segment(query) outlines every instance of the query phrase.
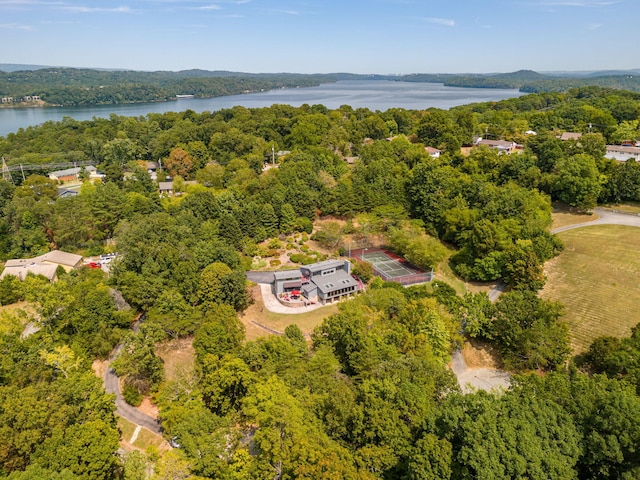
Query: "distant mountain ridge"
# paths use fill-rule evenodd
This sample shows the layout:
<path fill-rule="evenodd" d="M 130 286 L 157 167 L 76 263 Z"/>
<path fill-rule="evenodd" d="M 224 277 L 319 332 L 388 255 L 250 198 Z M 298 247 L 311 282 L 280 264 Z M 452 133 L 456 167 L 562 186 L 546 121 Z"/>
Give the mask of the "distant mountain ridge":
<path fill-rule="evenodd" d="M 82 70 L 108 71 L 152 73 L 159 72 L 181 74 L 194 77 L 211 76 L 223 77 L 228 76 L 259 77 L 289 75 L 333 76 L 343 79 L 383 78 L 387 79 L 426 75 L 430 77 L 434 76 L 441 77 L 468 77 L 472 76 L 510 78 L 529 81 L 541 79 L 550 76 L 574 77 L 632 75 L 640 75 L 640 68 L 624 70 L 599 70 L 577 71 L 548 71 L 540 73 L 532 70 L 526 69 L 508 73 L 503 72 L 483 73 L 474 73 L 470 72 L 457 74 L 445 73 L 426 74 L 418 73 L 401 75 L 369 74 L 359 74 L 344 72 L 339 72 L 324 74 L 304 74 L 289 72 L 256 73 L 238 72 L 219 70 L 190 69 L 177 71 L 167 70 L 161 70 L 147 71 L 116 68 L 72 67 L 64 66 L 0 63 L 0 71 L 11 72 L 29 70 L 56 69 L 60 68 Z"/>
<path fill-rule="evenodd" d="M 274 73 L 252 73 L 195 69 L 179 71 L 147 71 L 56 67 L 22 64 L 0 64 L 0 97 L 11 100 L 2 103 L 4 107 L 22 106 L 22 99 L 37 96 L 48 105 L 96 105 L 162 101 L 171 100 L 183 95 L 204 98 L 285 88 L 308 87 L 345 80 L 376 80 L 439 83 L 452 87 L 517 89 L 524 93 L 563 92 L 573 88 L 593 86 L 640 92 L 640 70 L 563 73 L 541 73 L 530 70 L 520 70 L 515 72 L 482 74 L 429 74 L 423 73 L 406 75 L 356 74 L 346 72 L 326 74 Z"/>

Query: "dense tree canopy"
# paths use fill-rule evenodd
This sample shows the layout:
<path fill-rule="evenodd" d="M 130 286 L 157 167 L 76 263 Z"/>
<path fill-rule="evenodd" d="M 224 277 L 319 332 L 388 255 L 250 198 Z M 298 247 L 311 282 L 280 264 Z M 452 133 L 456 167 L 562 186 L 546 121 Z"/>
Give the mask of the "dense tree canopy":
<path fill-rule="evenodd" d="M 567 327 L 561 320 L 562 306 L 537 297 L 545 280 L 542 264 L 562 251 L 562 242 L 549 232 L 553 200 L 587 211 L 599 202 L 640 200 L 639 164 L 604 159 L 605 144 L 638 135 L 640 101 L 635 94 L 585 86 L 562 93 L 541 93 L 504 101 L 443 110 L 374 112 L 345 106 L 333 111 L 321 105 L 254 109 L 239 107 L 206 113 L 184 112 L 49 123 L 0 138 L 0 149 L 9 164 L 42 165 L 40 174 L 0 182 L 0 258 L 32 257 L 57 248 L 89 255 L 118 251 L 107 274 L 99 269 L 60 270 L 55 284 L 33 275 L 21 281 L 9 276 L 0 281 L 0 303 L 29 302 L 29 312 L 0 315 L 0 473 L 7 478 L 141 478 L 147 461 L 158 478 L 288 479 L 636 478 L 640 470 L 636 449 L 640 438 L 637 328 L 628 339 L 599 338 L 581 361 L 586 374 L 571 366 Z M 486 294 L 459 295 L 442 281 L 407 288 L 375 278 L 364 294 L 344 303 L 308 336 L 291 324 L 281 334 L 248 341 L 240 316 L 251 302 L 244 271 L 287 244 L 298 252 L 290 260 L 316 261 L 304 243 L 309 237 L 333 253 L 347 254 L 345 239 L 366 244 L 376 235 L 390 247 L 424 270 L 442 268 L 444 260 L 463 280 L 504 281 L 509 290 L 493 303 Z M 181 446 L 158 458 L 132 455 L 120 461 L 113 403 L 89 368 L 94 359 L 105 359 L 119 343 L 123 353 L 114 365 L 132 404 L 149 392 L 157 402 L 165 436 Z M 503 394 L 474 392 L 463 396 L 447 364 L 466 335 L 495 345 L 506 368 L 523 373 Z M 106 176 L 93 184 L 83 174 L 77 196 L 59 197 L 56 183 L 45 176 L 61 158 L 93 162 Z M 158 341 L 180 337 L 193 339 L 195 368 L 168 379 L 156 350 Z M 519 143 L 518 153 L 507 155 L 486 147 L 470 147 L 474 136 L 489 134 Z M 173 176 L 175 196 L 160 197 L 156 181 Z M 568 129 L 583 134 L 578 141 L 561 141 L 557 136 Z M 147 170 L 146 161 L 163 163 L 154 181 Z M 129 329 L 136 313 L 145 313 L 137 334 Z M 195 76 L 188 84 L 201 93 L 209 86 Z M 372 274 L 369 264 L 354 267 L 364 281 Z M 20 334 L 30 321 L 38 331 L 24 338 Z M 439 158 L 429 156 L 428 145 L 442 150 Z"/>

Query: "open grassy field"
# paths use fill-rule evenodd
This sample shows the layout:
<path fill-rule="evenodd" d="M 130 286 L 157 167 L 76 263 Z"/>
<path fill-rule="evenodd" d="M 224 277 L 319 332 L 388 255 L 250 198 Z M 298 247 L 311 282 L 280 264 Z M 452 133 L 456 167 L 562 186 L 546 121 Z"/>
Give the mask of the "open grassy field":
<path fill-rule="evenodd" d="M 570 326 L 571 344 L 575 354 L 585 351 L 596 337 L 605 335 L 614 336 L 629 336 L 631 327 L 640 322 L 640 310 L 638 306 L 640 299 L 640 228 L 612 225 L 597 225 L 568 231 L 559 234 L 566 247 L 563 254 L 544 265 L 548 280 L 541 294 L 542 298 L 561 301 L 567 308 L 563 318 Z"/>

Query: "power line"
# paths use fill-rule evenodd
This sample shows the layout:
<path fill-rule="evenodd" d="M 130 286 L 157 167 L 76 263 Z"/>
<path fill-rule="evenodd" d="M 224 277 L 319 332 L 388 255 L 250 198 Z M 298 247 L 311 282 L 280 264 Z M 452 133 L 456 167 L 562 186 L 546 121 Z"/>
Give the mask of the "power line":
<path fill-rule="evenodd" d="M 16 171 L 46 170 L 55 170 L 68 168 L 72 168 L 82 166 L 95 166 L 95 162 L 91 161 L 62 162 L 60 163 L 34 164 L 22 164 L 7 166 L 3 156 L 3 177 L 5 173 L 5 166 L 7 172 Z"/>

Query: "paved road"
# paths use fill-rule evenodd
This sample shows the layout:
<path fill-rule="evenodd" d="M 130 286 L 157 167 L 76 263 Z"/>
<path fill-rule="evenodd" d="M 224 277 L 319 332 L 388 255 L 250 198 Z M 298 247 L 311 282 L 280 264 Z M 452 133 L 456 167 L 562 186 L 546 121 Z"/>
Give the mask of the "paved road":
<path fill-rule="evenodd" d="M 274 279 L 274 272 L 270 271 L 247 271 L 246 274 L 247 279 L 256 283 L 261 284 L 271 284 Z"/>
<path fill-rule="evenodd" d="M 627 214 L 596 207 L 593 212 L 598 216 L 589 219 L 583 222 L 571 225 L 561 227 L 551 230 L 551 233 L 556 234 L 564 231 L 591 226 L 596 225 L 622 225 L 636 227 L 640 227 L 640 215 Z M 503 282 L 500 282 L 490 290 L 488 294 L 490 301 L 495 302 L 502 292 L 505 290 L 506 286 Z"/>
<path fill-rule="evenodd" d="M 613 225 L 623 225 L 635 227 L 640 227 L 640 216 L 631 214 L 622 213 L 601 208 L 595 208 L 594 213 L 599 217 L 580 223 L 557 228 L 552 230 L 551 233 L 558 233 L 563 231 L 595 225 L 602 225 L 606 224 Z"/>
<path fill-rule="evenodd" d="M 145 414 L 127 403 L 122 396 L 119 387 L 119 381 L 117 376 L 112 368 L 110 368 L 110 363 L 118 356 L 121 346 L 119 344 L 109 358 L 109 362 L 105 370 L 104 381 L 105 389 L 107 393 L 115 394 L 116 398 L 116 414 L 137 425 L 147 429 L 156 434 L 162 434 L 162 430 L 156 419 Z"/>

